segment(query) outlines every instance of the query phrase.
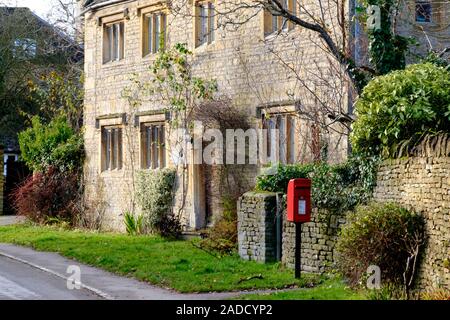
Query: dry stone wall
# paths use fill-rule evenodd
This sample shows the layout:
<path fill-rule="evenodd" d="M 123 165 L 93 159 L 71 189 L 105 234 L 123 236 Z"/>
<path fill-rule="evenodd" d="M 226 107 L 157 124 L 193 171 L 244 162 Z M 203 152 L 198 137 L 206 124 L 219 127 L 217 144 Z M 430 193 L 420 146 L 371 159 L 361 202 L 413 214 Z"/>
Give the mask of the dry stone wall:
<path fill-rule="evenodd" d="M 242 259 L 264 262 L 274 261 L 276 257 L 276 194 L 272 193 L 264 193 L 248 192 L 241 197 L 238 202 L 238 232 L 239 253 Z"/>
<path fill-rule="evenodd" d="M 332 267 L 335 257 L 335 245 L 337 240 L 340 227 L 345 223 L 345 215 L 338 215 L 314 209 L 311 216 L 311 222 L 302 224 L 301 233 L 301 269 L 308 272 L 321 273 Z M 284 219 L 283 224 L 282 263 L 293 269 L 295 265 L 295 224 Z M 286 217 L 285 213 L 282 217 Z"/>
<path fill-rule="evenodd" d="M 419 286 L 423 288 L 436 288 L 443 287 L 450 288 L 450 157 L 410 157 L 401 159 L 387 160 L 380 166 L 377 181 L 377 186 L 374 193 L 374 198 L 378 201 L 385 202 L 394 201 L 412 210 L 422 213 L 425 218 L 428 239 L 419 273 Z"/>
<path fill-rule="evenodd" d="M 239 199 L 238 206 L 238 230 L 239 254 L 244 259 L 266 262 L 276 260 L 277 247 L 276 230 L 277 195 L 273 193 L 266 193 L 248 192 Z M 330 214 L 314 209 L 311 222 L 302 224 L 301 267 L 304 271 L 320 273 L 325 271 L 333 264 L 335 256 L 334 250 L 339 229 L 345 222 L 345 216 Z M 287 215 L 283 203 L 281 213 L 281 262 L 289 267 L 294 269 L 295 259 L 295 224 L 286 220 Z M 278 201 L 283 201 L 281 196 Z"/>

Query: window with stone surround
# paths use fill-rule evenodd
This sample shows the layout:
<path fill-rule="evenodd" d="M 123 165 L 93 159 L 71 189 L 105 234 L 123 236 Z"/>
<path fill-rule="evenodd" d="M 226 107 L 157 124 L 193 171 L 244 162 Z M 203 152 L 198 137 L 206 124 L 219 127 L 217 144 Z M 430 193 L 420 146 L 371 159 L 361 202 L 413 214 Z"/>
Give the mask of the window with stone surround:
<path fill-rule="evenodd" d="M 102 171 L 118 170 L 122 169 L 122 128 L 119 126 L 106 126 L 102 127 L 101 134 L 101 155 Z"/>
<path fill-rule="evenodd" d="M 197 47 L 213 43 L 215 40 L 216 18 L 215 11 L 215 1 L 194 1 L 194 8 L 195 14 L 194 23 L 195 45 Z"/>
<path fill-rule="evenodd" d="M 264 36 L 268 36 L 274 34 L 285 31 L 288 31 L 294 28 L 294 23 L 287 21 L 287 19 L 281 16 L 275 16 L 271 14 L 268 10 L 264 10 L 264 19 L 263 23 L 264 27 Z M 294 15 L 296 15 L 297 11 L 297 5 L 296 0 L 281 0 L 284 8 L 287 8 L 287 12 L 288 11 Z"/>
<path fill-rule="evenodd" d="M 416 22 L 426 23 L 431 22 L 432 22 L 432 5 L 430 1 L 425 1 L 421 0 L 423 1 L 416 1 L 415 12 L 415 18 Z"/>
<path fill-rule="evenodd" d="M 143 15 L 143 56 L 156 53 L 161 49 L 165 49 L 166 35 L 167 17 L 165 12 L 159 11 L 155 11 Z"/>
<path fill-rule="evenodd" d="M 108 23 L 103 25 L 103 63 L 122 60 L 124 57 L 124 34 L 125 36 L 124 27 L 124 21 L 117 21 L 119 22 Z"/>
<path fill-rule="evenodd" d="M 164 123 L 160 122 L 153 122 L 149 123 L 141 123 L 141 169 L 153 169 L 162 168 L 166 167 L 166 156 L 165 133 L 165 127 Z"/>
<path fill-rule="evenodd" d="M 296 128 L 296 117 L 288 113 L 265 113 L 263 117 L 262 123 L 265 130 L 267 140 L 267 157 L 277 162 L 285 164 L 291 164 L 296 163 L 297 159 L 296 148 L 297 139 Z"/>

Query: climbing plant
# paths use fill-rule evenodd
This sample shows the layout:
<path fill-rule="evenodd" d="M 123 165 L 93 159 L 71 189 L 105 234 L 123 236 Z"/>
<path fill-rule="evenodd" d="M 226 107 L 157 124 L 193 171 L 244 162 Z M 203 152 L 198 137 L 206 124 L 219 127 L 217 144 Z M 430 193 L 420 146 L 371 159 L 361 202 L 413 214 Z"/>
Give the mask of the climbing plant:
<path fill-rule="evenodd" d="M 395 34 L 393 23 L 395 23 L 398 12 L 399 0 L 364 0 L 360 3 L 365 7 L 372 6 L 378 6 L 380 15 L 372 17 L 376 20 L 378 27 L 368 28 L 369 48 L 369 61 L 374 69 L 376 75 L 383 75 L 395 70 L 404 69 L 406 64 L 405 57 L 409 45 L 413 41 L 409 38 Z"/>

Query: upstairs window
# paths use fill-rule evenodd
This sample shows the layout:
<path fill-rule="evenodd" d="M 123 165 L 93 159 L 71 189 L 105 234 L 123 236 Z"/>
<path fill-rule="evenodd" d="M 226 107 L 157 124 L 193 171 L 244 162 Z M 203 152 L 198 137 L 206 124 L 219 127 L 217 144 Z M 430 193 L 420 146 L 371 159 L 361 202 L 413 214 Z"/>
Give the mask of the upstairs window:
<path fill-rule="evenodd" d="M 115 22 L 117 23 L 105 24 L 104 26 L 103 49 L 103 63 L 107 63 L 109 62 L 122 60 L 124 57 L 124 22 Z"/>
<path fill-rule="evenodd" d="M 293 29 L 294 25 L 292 22 L 287 21 L 287 19 L 281 16 L 272 15 L 267 9 L 264 13 L 264 34 L 265 36 L 273 34 L 284 31 L 287 31 Z M 285 9 L 293 15 L 297 15 L 296 4 L 296 0 L 282 0 L 280 1 Z"/>
<path fill-rule="evenodd" d="M 196 48 L 205 44 L 210 44 L 215 41 L 215 7 L 213 1 L 199 1 L 195 3 L 195 38 Z"/>
<path fill-rule="evenodd" d="M 163 123 L 146 123 L 141 125 L 141 169 L 151 169 L 164 168 L 166 165 L 166 157 L 165 134 L 165 127 Z"/>
<path fill-rule="evenodd" d="M 122 169 L 122 127 L 103 127 L 101 136 L 102 142 L 102 151 L 101 155 L 102 165 L 102 171 L 118 170 Z"/>
<path fill-rule="evenodd" d="M 416 22 L 426 23 L 427 22 L 431 22 L 432 8 L 431 3 L 428 1 L 416 1 Z"/>
<path fill-rule="evenodd" d="M 156 53 L 161 49 L 165 49 L 167 18 L 165 14 L 160 12 L 154 13 L 146 14 L 144 17 L 143 45 L 143 55 L 145 56 Z"/>

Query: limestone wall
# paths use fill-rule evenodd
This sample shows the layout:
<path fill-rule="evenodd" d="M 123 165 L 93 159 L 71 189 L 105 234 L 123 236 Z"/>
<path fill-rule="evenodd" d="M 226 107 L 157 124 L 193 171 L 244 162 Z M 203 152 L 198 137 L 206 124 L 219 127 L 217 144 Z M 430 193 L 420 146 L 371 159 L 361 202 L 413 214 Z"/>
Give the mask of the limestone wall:
<path fill-rule="evenodd" d="M 248 192 L 241 197 L 238 202 L 238 233 L 239 253 L 242 259 L 264 262 L 274 261 L 276 257 L 276 194 L 272 193 L 264 193 Z"/>
<path fill-rule="evenodd" d="M 105 124 L 118 124 L 121 120 L 121 115 L 129 113 L 130 107 L 122 96 L 123 89 L 128 85 L 133 74 L 138 74 L 143 80 L 150 75 L 149 67 L 155 59 L 157 55 L 142 56 L 142 20 L 139 14 L 140 8 L 161 2 L 154 0 L 136 0 L 117 3 L 85 15 L 85 97 L 84 108 L 86 160 L 85 167 L 87 205 L 94 210 L 101 211 L 106 229 L 123 230 L 123 213 L 133 208 L 133 172 L 139 165 L 139 126 L 133 126 L 135 119 L 130 119 L 128 124 L 122 123 L 128 133 L 123 138 L 123 168 L 120 170 L 101 172 L 100 165 L 100 150 L 101 132 L 99 128 Z M 183 5 L 182 12 L 176 15 L 168 14 L 167 46 L 171 46 L 177 43 L 186 43 L 193 52 L 193 72 L 195 76 L 217 80 L 219 94 L 229 96 L 236 105 L 245 110 L 255 119 L 258 125 L 261 118 L 256 111 L 262 106 L 293 105 L 295 100 L 304 97 L 298 88 L 304 88 L 286 69 L 272 51 L 281 52 L 283 60 L 296 65 L 301 62 L 299 69 L 307 75 L 305 79 L 322 67 L 325 75 L 332 70 L 327 64 L 327 57 L 323 50 L 315 44 L 317 38 L 313 33 L 297 28 L 267 40 L 263 35 L 262 12 L 256 15 L 247 23 L 236 30 L 217 28 L 214 43 L 194 49 L 193 39 L 194 23 L 190 6 Z M 125 26 L 125 52 L 123 60 L 103 64 L 102 54 L 103 28 L 101 24 L 103 17 L 110 17 L 122 13 L 128 9 L 128 18 L 124 20 Z M 346 157 L 347 140 L 330 136 L 329 161 L 337 162 Z M 140 105 L 138 113 L 161 110 L 167 107 L 162 102 L 159 94 Z M 195 201 L 188 197 L 182 200 L 185 208 L 184 216 L 188 228 L 192 226 Z M 190 167 L 187 178 L 181 180 L 198 182 L 197 175 Z M 180 182 L 179 194 L 185 190 L 194 190 L 198 186 L 184 185 Z M 298 154 L 310 156 L 311 152 L 305 147 Z M 344 109 L 347 104 L 346 93 L 343 91 L 344 97 L 337 99 L 343 102 Z M 301 145 L 309 146 L 310 142 L 307 137 L 301 141 Z M 306 132 L 310 124 L 302 122 L 300 126 Z M 250 172 L 246 180 L 252 181 L 256 171 Z"/>
<path fill-rule="evenodd" d="M 311 216 L 311 222 L 302 224 L 301 243 L 301 266 L 302 270 L 310 272 L 319 273 L 329 270 L 335 260 L 335 246 L 338 236 L 339 229 L 345 222 L 345 215 L 340 215 L 330 214 L 326 212 L 320 212 L 316 209 L 314 209 Z M 283 224 L 283 228 L 282 263 L 293 269 L 295 265 L 295 224 L 284 219 Z M 286 214 L 282 215 L 285 219 Z"/>
<path fill-rule="evenodd" d="M 385 161 L 381 166 L 378 173 L 377 186 L 374 193 L 375 199 L 383 202 L 394 201 L 410 209 L 423 214 L 426 220 L 426 229 L 428 240 L 419 275 L 419 283 L 422 288 L 437 288 L 442 286 L 450 288 L 450 157 L 430 157 L 412 157 Z"/>
<path fill-rule="evenodd" d="M 263 193 L 249 192 L 240 197 L 238 209 L 239 253 L 242 259 L 260 261 L 276 261 L 277 244 L 276 237 L 276 212 L 277 204 L 276 193 Z M 312 221 L 302 225 L 301 264 L 301 269 L 305 271 L 319 273 L 326 271 L 332 265 L 335 256 L 334 249 L 339 229 L 345 221 L 344 216 L 331 215 L 314 209 L 312 215 Z M 282 226 L 281 235 L 281 261 L 290 268 L 294 268 L 295 260 L 295 224 L 286 220 L 286 213 L 284 204 L 278 204 L 281 209 Z M 284 203 L 283 198 L 279 196 L 279 201 Z"/>

